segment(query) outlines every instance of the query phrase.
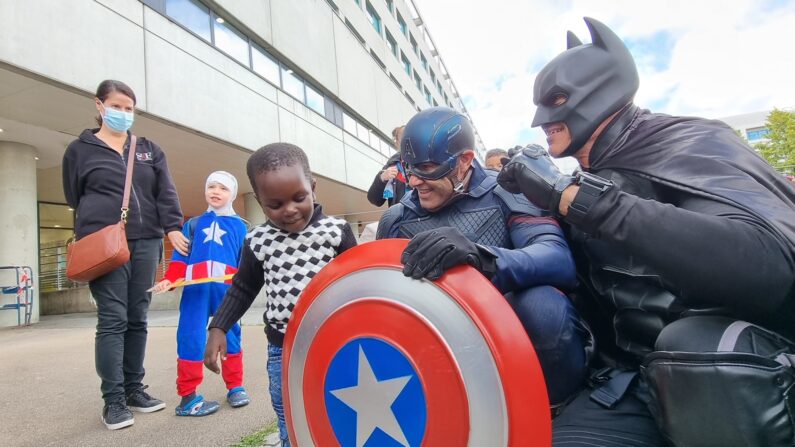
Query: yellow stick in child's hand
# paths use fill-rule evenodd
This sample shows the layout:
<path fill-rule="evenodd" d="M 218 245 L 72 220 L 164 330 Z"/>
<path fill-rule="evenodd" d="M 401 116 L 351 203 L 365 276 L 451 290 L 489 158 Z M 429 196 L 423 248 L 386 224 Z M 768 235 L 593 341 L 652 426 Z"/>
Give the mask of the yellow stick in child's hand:
<path fill-rule="evenodd" d="M 174 283 L 170 286 L 170 289 L 192 285 L 205 283 L 212 282 L 222 282 L 227 281 L 233 278 L 234 274 L 227 274 L 227 275 L 216 277 L 211 277 L 192 280 L 181 280 Z M 147 290 L 148 291 L 153 291 L 154 287 Z M 159 293 L 164 293 L 163 291 Z"/>

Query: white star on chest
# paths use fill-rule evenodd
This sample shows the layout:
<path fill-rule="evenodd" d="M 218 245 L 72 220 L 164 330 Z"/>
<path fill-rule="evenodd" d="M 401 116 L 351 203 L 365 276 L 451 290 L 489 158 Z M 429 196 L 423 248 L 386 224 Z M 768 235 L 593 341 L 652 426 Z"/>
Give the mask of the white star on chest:
<path fill-rule="evenodd" d="M 218 226 L 217 222 L 213 222 L 209 228 L 202 229 L 206 236 L 203 242 L 206 243 L 212 241 L 219 244 L 219 245 L 223 246 L 222 236 L 226 234 L 227 232 Z"/>
<path fill-rule="evenodd" d="M 391 406 L 400 394 L 412 376 L 407 376 L 378 381 L 374 374 L 361 346 L 359 346 L 358 365 L 358 380 L 355 386 L 329 391 L 357 413 L 357 420 L 356 447 L 363 447 L 377 427 L 403 446 L 409 445 L 404 433 L 397 420 Z"/>

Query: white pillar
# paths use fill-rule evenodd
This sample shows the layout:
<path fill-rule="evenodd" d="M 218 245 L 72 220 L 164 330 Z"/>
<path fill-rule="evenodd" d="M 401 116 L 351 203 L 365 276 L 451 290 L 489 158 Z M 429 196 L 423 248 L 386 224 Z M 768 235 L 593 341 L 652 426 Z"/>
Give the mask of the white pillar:
<path fill-rule="evenodd" d="M 35 322 L 39 320 L 38 265 L 39 256 L 38 245 L 38 230 L 36 151 L 34 147 L 14 142 L 0 141 L 0 265 L 26 265 L 32 267 L 34 276 L 34 303 L 31 321 Z M 0 311 L 0 327 L 13 326 L 17 324 L 17 314 L 15 310 Z M 0 273 L 0 286 L 13 285 L 15 275 L 3 269 Z M 0 295 L 1 304 L 11 303 L 13 295 Z"/>
<path fill-rule="evenodd" d="M 247 193 L 243 195 L 245 211 L 242 216 L 249 222 L 250 228 L 256 226 L 265 222 L 267 219 L 259 203 L 253 193 Z"/>

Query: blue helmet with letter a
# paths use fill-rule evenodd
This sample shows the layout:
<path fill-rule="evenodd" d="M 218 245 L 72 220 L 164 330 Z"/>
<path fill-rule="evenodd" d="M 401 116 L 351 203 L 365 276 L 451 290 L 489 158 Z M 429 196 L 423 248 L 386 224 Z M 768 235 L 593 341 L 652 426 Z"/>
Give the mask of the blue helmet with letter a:
<path fill-rule="evenodd" d="M 406 125 L 400 144 L 401 159 L 405 164 L 410 175 L 415 175 L 426 180 L 437 180 L 449 174 L 456 166 L 458 157 L 463 151 L 474 149 L 474 130 L 472 124 L 466 116 L 456 110 L 446 107 L 432 107 L 424 110 L 416 114 Z M 437 166 L 429 167 L 420 165 L 431 163 Z"/>

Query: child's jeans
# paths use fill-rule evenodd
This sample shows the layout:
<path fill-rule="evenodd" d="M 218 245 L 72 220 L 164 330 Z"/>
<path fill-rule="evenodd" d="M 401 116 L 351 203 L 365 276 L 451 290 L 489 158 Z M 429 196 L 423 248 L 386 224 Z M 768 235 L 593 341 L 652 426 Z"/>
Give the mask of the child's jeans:
<path fill-rule="evenodd" d="M 272 406 L 277 416 L 277 422 L 282 443 L 282 447 L 290 447 L 290 444 L 285 419 L 283 402 L 282 397 L 282 348 L 269 343 L 268 348 L 267 370 L 269 379 L 269 390 L 271 398 Z"/>

